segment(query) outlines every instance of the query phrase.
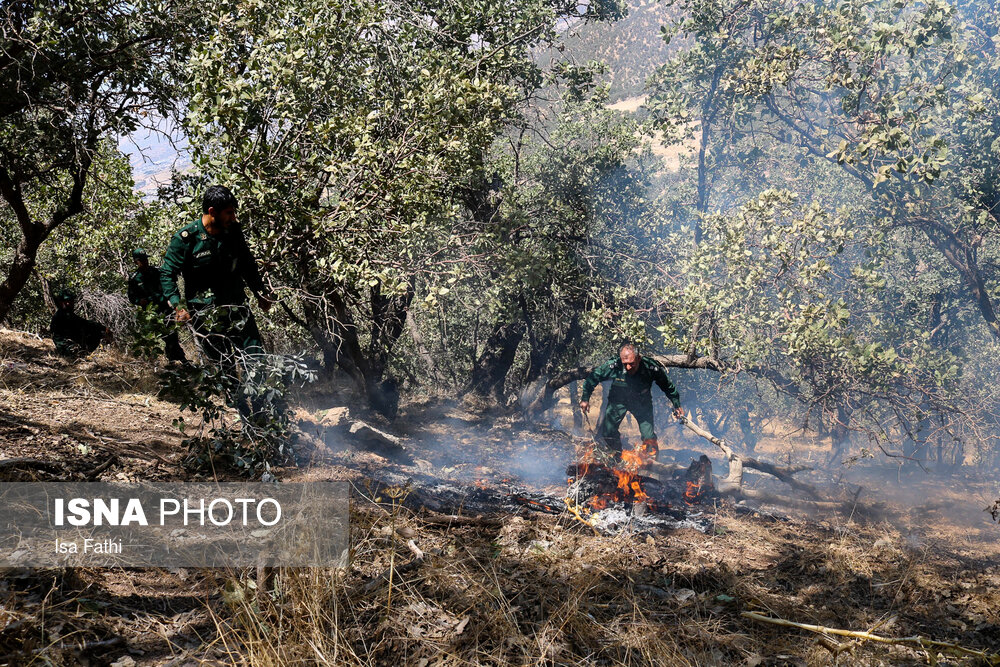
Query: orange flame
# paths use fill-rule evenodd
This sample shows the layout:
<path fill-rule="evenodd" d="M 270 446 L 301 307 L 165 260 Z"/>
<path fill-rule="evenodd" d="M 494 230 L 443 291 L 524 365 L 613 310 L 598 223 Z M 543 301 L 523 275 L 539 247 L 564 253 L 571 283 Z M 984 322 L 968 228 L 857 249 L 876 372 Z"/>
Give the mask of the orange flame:
<path fill-rule="evenodd" d="M 626 466 L 627 469 L 638 469 L 654 461 L 651 455 L 643 449 L 638 449 L 634 450 L 623 450 L 621 455 L 622 461 Z"/>
<path fill-rule="evenodd" d="M 616 482 L 615 491 L 592 497 L 587 504 L 594 510 L 598 511 L 607 507 L 612 503 L 629 501 L 634 502 L 649 502 L 651 499 L 642 486 L 642 480 L 638 472 L 640 468 L 654 460 L 650 454 L 643 449 L 622 451 L 622 464 L 620 468 L 609 467 L 595 461 L 593 455 L 593 447 L 584 452 L 577 467 L 576 479 L 580 479 L 600 468 L 606 470 L 614 475 Z"/>
<path fill-rule="evenodd" d="M 610 502 L 607 496 L 594 496 L 588 503 L 594 511 L 599 511 L 605 509 L 610 503 Z"/>
<path fill-rule="evenodd" d="M 701 485 L 700 481 L 686 481 L 686 487 L 683 498 L 686 504 L 693 505 L 697 503 L 701 495 Z"/>

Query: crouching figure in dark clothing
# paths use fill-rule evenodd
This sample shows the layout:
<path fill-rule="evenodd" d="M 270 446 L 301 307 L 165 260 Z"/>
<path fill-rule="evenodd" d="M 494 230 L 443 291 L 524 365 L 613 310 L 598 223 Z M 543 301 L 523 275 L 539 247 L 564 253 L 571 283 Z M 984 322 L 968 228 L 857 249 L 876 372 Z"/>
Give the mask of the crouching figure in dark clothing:
<path fill-rule="evenodd" d="M 150 265 L 147 253 L 141 248 L 137 248 L 132 251 L 132 256 L 137 268 L 136 272 L 130 277 L 128 285 L 128 298 L 131 303 L 142 308 L 151 307 L 167 321 L 172 315 L 172 310 L 169 306 L 162 290 L 161 276 L 159 268 Z M 165 355 L 169 361 L 186 361 L 186 356 L 180 344 L 178 333 L 173 327 L 169 327 L 163 338 L 165 345 Z"/>
<path fill-rule="evenodd" d="M 75 313 L 76 294 L 69 290 L 63 290 L 57 297 L 57 309 L 50 323 L 50 333 L 58 353 L 70 357 L 79 357 L 94 352 L 102 341 L 111 339 L 110 331 L 102 324 L 83 318 Z"/>

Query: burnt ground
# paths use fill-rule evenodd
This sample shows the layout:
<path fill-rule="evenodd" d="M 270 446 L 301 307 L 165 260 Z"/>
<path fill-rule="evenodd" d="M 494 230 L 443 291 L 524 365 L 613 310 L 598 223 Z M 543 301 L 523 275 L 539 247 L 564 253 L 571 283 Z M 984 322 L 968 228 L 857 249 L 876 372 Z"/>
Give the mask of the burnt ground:
<path fill-rule="evenodd" d="M 456 503 L 463 490 L 520 488 L 558 500 L 565 489 L 564 471 L 579 440 L 567 435 L 570 417 L 556 412 L 552 427 L 528 427 L 516 418 L 484 416 L 445 399 L 409 402 L 389 430 L 405 438 L 407 452 L 369 452 L 331 426 L 327 408 L 347 404 L 346 390 L 327 386 L 299 399 L 295 412 L 302 430 L 300 466 L 275 471 L 283 481 L 347 479 L 355 484 L 352 518 L 353 561 L 347 570 L 278 571 L 274 593 L 262 596 L 253 590 L 254 573 L 183 569 L 13 570 L 0 577 L 0 664 L 415 664 L 885 665 L 983 663 L 907 646 L 886 645 L 765 624 L 740 616 L 747 610 L 798 622 L 904 637 L 917 635 L 989 653 L 1000 653 L 1000 529 L 983 510 L 997 495 L 997 483 L 968 469 L 944 477 L 878 463 L 809 474 L 841 507 L 823 512 L 772 506 L 752 508 L 719 498 L 683 511 L 697 516 L 705 532 L 690 528 L 629 530 L 599 536 L 570 515 Z M 185 466 L 176 404 L 156 398 L 156 374 L 143 363 L 103 350 L 86 360 L 70 364 L 54 355 L 50 341 L 0 330 L 0 480 L 85 479 L 183 481 L 212 476 Z M 794 462 L 821 458 L 823 445 L 771 431 L 757 453 Z M 664 439 L 685 466 L 702 445 L 673 431 Z M 424 500 L 444 484 L 451 500 L 428 511 Z M 1 464 L 12 457 L 31 460 L 15 466 Z M 219 466 L 218 478 L 237 478 Z"/>

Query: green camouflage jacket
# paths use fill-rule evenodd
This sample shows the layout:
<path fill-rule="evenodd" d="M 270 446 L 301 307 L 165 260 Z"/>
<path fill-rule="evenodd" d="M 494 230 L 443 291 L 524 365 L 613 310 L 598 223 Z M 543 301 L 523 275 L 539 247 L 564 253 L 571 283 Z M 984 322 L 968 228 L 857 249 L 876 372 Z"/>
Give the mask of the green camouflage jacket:
<path fill-rule="evenodd" d="M 640 366 L 635 375 L 628 375 L 620 358 L 613 358 L 593 370 L 584 382 L 582 393 L 582 401 L 588 401 L 596 386 L 604 381 L 611 380 L 612 384 L 609 394 L 609 402 L 623 402 L 631 399 L 643 397 L 650 394 L 651 385 L 655 382 L 671 402 L 675 408 L 680 407 L 680 396 L 674 384 L 670 381 L 662 364 L 649 357 L 643 356 L 640 360 Z"/>
<path fill-rule="evenodd" d="M 264 287 L 256 262 L 241 231 L 237 228 L 214 236 L 208 234 L 200 218 L 175 233 L 171 240 L 160 268 L 162 291 L 170 306 L 176 307 L 181 299 L 176 281 L 179 274 L 184 277 L 184 299 L 193 306 L 212 304 L 219 305 L 238 305 L 246 302 L 245 287 L 249 288 L 256 293 L 264 292 Z"/>
<path fill-rule="evenodd" d="M 144 270 L 137 270 L 128 281 L 128 300 L 134 305 L 145 305 L 145 303 L 152 303 L 158 305 L 165 304 L 166 301 L 163 296 L 160 270 L 151 266 Z"/>

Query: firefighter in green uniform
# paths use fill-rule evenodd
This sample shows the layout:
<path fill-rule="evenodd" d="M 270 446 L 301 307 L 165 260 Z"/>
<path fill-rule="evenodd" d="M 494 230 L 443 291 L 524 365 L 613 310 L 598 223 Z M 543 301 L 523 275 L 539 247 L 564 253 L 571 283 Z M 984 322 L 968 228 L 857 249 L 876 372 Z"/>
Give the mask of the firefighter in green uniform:
<path fill-rule="evenodd" d="M 94 352 L 103 340 L 110 340 L 111 335 L 109 329 L 100 323 L 85 319 L 75 313 L 76 294 L 65 288 L 56 297 L 57 309 L 50 323 L 50 333 L 58 353 L 70 357 L 77 357 Z"/>
<path fill-rule="evenodd" d="M 138 269 L 130 278 L 128 284 L 128 298 L 132 304 L 141 307 L 152 306 L 158 312 L 166 316 L 172 313 L 163 295 L 159 268 L 150 266 L 147 253 L 141 248 L 137 248 L 132 251 L 133 259 Z M 165 345 L 165 354 L 170 361 L 187 361 L 184 352 L 180 345 L 177 331 L 171 327 L 163 337 Z"/>
<path fill-rule="evenodd" d="M 262 309 L 268 311 L 272 300 L 261 279 L 257 265 L 236 219 L 237 199 L 227 187 L 215 185 L 207 189 L 203 196 L 202 216 L 177 232 L 171 240 L 160 268 L 162 292 L 168 304 L 175 309 L 177 322 L 192 322 L 202 350 L 213 362 L 228 361 L 241 352 L 248 358 L 264 352 L 255 317 L 247 304 L 245 287 L 254 292 Z M 184 277 L 184 297 L 182 301 L 177 284 L 178 275 Z"/>
<path fill-rule="evenodd" d="M 612 383 L 606 398 L 607 406 L 604 419 L 600 427 L 600 434 L 611 450 L 620 456 L 622 448 L 619 426 L 627 411 L 631 413 L 638 423 L 642 439 L 642 449 L 655 459 L 658 447 L 654 426 L 651 385 L 655 382 L 674 406 L 673 416 L 680 420 L 684 415 L 678 391 L 668 377 L 663 366 L 653 359 L 642 357 L 633 345 L 627 344 L 621 347 L 619 358 L 612 359 L 593 370 L 584 382 L 580 407 L 585 414 L 589 412 L 589 399 L 598 383 L 611 379 Z"/>

